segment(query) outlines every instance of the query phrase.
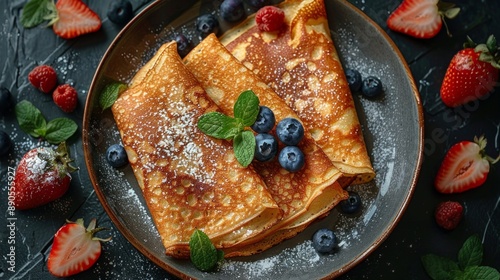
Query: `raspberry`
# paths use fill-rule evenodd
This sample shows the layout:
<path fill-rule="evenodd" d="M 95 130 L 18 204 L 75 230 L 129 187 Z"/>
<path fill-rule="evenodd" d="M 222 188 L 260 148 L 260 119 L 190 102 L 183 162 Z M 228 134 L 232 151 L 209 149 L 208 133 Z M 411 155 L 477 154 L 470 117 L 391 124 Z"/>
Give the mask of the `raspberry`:
<path fill-rule="evenodd" d="M 282 26 L 284 22 L 285 16 L 284 11 L 278 7 L 272 6 L 265 6 L 258 10 L 255 18 L 257 25 L 260 31 L 266 32 L 270 32 L 279 30 Z"/>
<path fill-rule="evenodd" d="M 31 84 L 36 88 L 45 93 L 51 93 L 57 84 L 57 75 L 55 71 L 51 66 L 45 65 L 41 65 L 34 68 L 28 75 L 28 79 Z"/>
<path fill-rule="evenodd" d="M 451 201 L 447 201 L 439 204 L 436 209 L 435 214 L 435 219 L 438 225 L 443 228 L 447 230 L 451 230 L 457 227 L 462 218 L 463 214 L 463 206 L 458 202 Z"/>
<path fill-rule="evenodd" d="M 61 108 L 64 112 L 69 113 L 75 110 L 77 103 L 77 93 L 75 89 L 71 86 L 68 84 L 65 84 L 58 86 L 53 93 L 53 99 L 56 105 Z"/>

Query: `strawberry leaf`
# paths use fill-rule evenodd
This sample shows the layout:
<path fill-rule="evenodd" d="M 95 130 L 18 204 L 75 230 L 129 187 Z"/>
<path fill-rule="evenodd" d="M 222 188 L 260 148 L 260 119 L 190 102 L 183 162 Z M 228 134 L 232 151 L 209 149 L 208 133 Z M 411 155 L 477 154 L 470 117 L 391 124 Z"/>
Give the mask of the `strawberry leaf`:
<path fill-rule="evenodd" d="M 21 21 L 22 25 L 26 28 L 31 28 L 36 26 L 43 22 L 55 12 L 56 14 L 54 2 L 51 0 L 29 0 L 25 5 L 22 12 L 21 17 Z"/>
<path fill-rule="evenodd" d="M 481 241 L 478 236 L 474 235 L 466 240 L 463 245 L 458 254 L 458 260 L 460 268 L 464 269 L 470 266 L 478 266 L 481 264 L 483 256 L 483 249 Z"/>

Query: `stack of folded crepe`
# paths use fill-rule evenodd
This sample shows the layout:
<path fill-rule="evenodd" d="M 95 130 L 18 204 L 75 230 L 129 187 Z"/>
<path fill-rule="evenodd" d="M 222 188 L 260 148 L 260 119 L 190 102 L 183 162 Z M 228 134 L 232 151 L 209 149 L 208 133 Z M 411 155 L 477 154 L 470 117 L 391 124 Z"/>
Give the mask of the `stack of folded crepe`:
<path fill-rule="evenodd" d="M 323 0 L 287 0 L 278 5 L 285 13 L 285 27 L 277 32 L 261 32 L 256 25 L 254 16 L 248 17 L 244 22 L 225 33 L 220 40 L 233 55 L 256 74 L 267 84 L 296 112 L 317 143 L 341 172 L 353 180 L 342 180 L 344 186 L 350 183 L 364 183 L 373 179 L 375 175 L 364 141 L 354 102 L 337 52 L 331 38 L 325 6 Z"/>
<path fill-rule="evenodd" d="M 318 218 L 327 215 L 334 206 L 348 196 L 343 188 L 353 180 L 360 182 L 373 179 L 373 171 L 366 152 L 354 106 L 332 43 L 325 35 L 328 29 L 322 1 L 303 1 L 286 1 L 281 5 L 286 14 L 287 28 L 278 34 L 260 34 L 252 24 L 253 20 L 227 34 L 224 41 L 237 57 L 231 54 L 214 35 L 208 36 L 182 61 L 173 42 L 163 45 L 151 60 L 138 71 L 130 83 L 129 89 L 121 95 L 112 108 L 131 165 L 168 255 L 175 257 L 189 257 L 189 239 L 195 228 L 204 231 L 218 249 L 222 249 L 227 257 L 250 255 L 261 251 L 297 234 Z M 291 173 L 283 169 L 276 159 L 266 163 L 255 162 L 245 169 L 235 159 L 231 143 L 204 135 L 197 127 L 198 118 L 206 112 L 217 111 L 232 115 L 233 105 L 240 93 L 247 90 L 255 91 L 262 105 L 270 107 L 275 113 L 277 121 L 287 117 L 293 117 L 303 122 L 306 132 L 299 146 L 305 155 L 306 164 L 299 172 Z M 318 89 L 323 86 L 335 88 L 335 94 L 329 89 Z M 319 117 L 313 123 L 307 114 Z M 262 75 L 268 71 L 275 71 L 276 75 Z M 271 39 L 276 41 L 275 50 L 270 45 Z M 297 89 L 297 93 L 289 92 L 289 86 Z M 331 158 L 340 155 L 340 161 Z"/>

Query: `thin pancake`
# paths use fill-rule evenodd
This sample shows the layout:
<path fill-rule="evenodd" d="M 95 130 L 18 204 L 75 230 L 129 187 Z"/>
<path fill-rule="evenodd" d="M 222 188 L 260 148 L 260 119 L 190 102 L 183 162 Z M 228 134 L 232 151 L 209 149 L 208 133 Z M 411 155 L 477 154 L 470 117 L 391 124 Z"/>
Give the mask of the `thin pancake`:
<path fill-rule="evenodd" d="M 343 174 L 356 177 L 354 183 L 368 182 L 374 178 L 375 174 L 368 155 L 352 96 L 340 61 L 330 35 L 325 7 L 322 0 L 288 0 L 279 5 L 285 12 L 285 27 L 279 32 L 260 32 L 253 17 L 249 17 L 246 21 L 225 33 L 219 40 L 246 66 L 258 75 L 262 80 L 273 88 L 300 117 L 318 144 Z"/>
<path fill-rule="evenodd" d="M 316 145 L 310 134 L 306 132 L 304 137 L 298 146 L 304 152 L 306 161 L 304 168 L 297 172 L 293 173 L 288 172 L 282 168 L 276 158 L 269 162 L 254 162 L 254 167 L 263 178 L 273 198 L 284 212 L 282 220 L 266 232 L 241 244 L 250 244 L 265 236 L 267 241 L 262 245 L 251 244 L 251 248 L 241 249 L 237 252 L 248 252 L 257 248 L 266 248 L 280 241 L 275 237 L 267 237 L 271 235 L 275 236 L 279 230 L 286 230 L 290 232 L 286 237 L 292 236 L 302 229 L 304 225 L 323 215 L 333 208 L 339 201 L 346 198 L 346 193 L 336 181 L 341 175 L 321 149 Z M 246 68 L 221 45 L 215 35 L 211 34 L 190 52 L 184 59 L 185 65 L 201 83 L 207 93 L 224 113 L 232 116 L 234 104 L 241 92 L 251 89 L 259 98 L 260 104 L 267 106 L 273 110 L 277 122 L 287 117 L 299 118 L 272 89 L 260 80 L 257 75 Z M 278 236 L 284 236 L 281 232 Z"/>
<path fill-rule="evenodd" d="M 175 43 L 170 43 L 160 48 L 159 52 L 146 66 L 134 80 L 135 84 L 122 94 L 114 104 L 112 108 L 129 160 L 168 255 L 176 257 L 189 257 L 189 239 L 195 229 L 199 229 L 206 233 L 217 248 L 227 248 L 243 242 L 265 231 L 278 221 L 281 216 L 281 211 L 267 190 L 265 184 L 253 168 L 243 168 L 235 159 L 231 143 L 214 139 L 207 136 L 197 129 L 197 120 L 204 113 L 218 109 L 206 94 L 191 73 L 186 70 L 178 55 Z"/>

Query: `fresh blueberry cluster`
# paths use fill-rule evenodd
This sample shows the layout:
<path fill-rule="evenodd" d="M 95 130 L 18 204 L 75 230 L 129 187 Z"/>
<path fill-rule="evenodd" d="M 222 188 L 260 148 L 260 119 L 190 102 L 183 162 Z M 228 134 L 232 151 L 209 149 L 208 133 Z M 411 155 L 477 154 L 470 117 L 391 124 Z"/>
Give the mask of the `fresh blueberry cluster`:
<path fill-rule="evenodd" d="M 349 87 L 352 92 L 361 92 L 365 97 L 370 98 L 375 98 L 381 95 L 383 91 L 383 85 L 380 79 L 374 76 L 369 76 L 363 79 L 359 71 L 349 68 L 345 70 L 345 73 Z"/>
<path fill-rule="evenodd" d="M 124 25 L 126 24 L 133 18 L 134 14 L 132 4 L 127 0 L 118 0 L 114 1 L 111 1 L 107 12 L 108 19 L 112 22 L 118 25 Z"/>
<path fill-rule="evenodd" d="M 358 213 L 361 208 L 362 204 L 362 202 L 361 198 L 357 192 L 353 191 L 348 191 L 349 197 L 339 203 L 339 206 L 342 212 L 346 214 L 353 214 Z"/>
<path fill-rule="evenodd" d="M 268 107 L 264 106 L 260 106 L 259 112 L 256 121 L 251 127 L 257 133 L 256 138 L 255 159 L 258 161 L 264 162 L 272 160 L 278 153 L 278 140 L 281 141 L 286 146 L 279 152 L 278 161 L 283 168 L 290 172 L 295 172 L 301 169 L 305 163 L 304 153 L 296 146 L 304 136 L 304 129 L 302 125 L 297 119 L 291 118 L 282 119 L 276 126 L 276 134 L 278 139 L 269 133 L 274 128 L 276 121 L 275 116 L 272 110 Z"/>

